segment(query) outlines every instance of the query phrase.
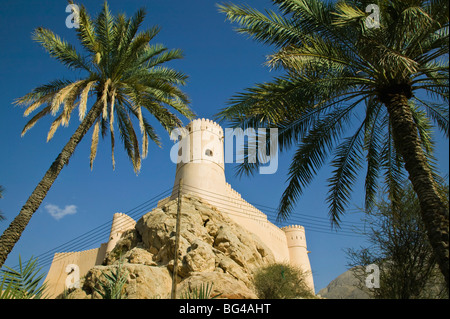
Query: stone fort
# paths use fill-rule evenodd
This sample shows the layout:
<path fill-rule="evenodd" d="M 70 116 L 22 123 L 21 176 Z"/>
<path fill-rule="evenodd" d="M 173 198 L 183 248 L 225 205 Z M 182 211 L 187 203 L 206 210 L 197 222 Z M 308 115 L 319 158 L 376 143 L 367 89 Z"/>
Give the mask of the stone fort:
<path fill-rule="evenodd" d="M 178 187 L 182 179 L 181 194 L 192 194 L 203 199 L 248 231 L 259 237 L 272 252 L 277 262 L 287 262 L 302 269 L 306 274 L 307 285 L 314 292 L 313 278 L 308 254 L 304 227 L 299 225 L 293 225 L 280 228 L 269 221 L 266 215 L 248 202 L 226 182 L 225 176 L 224 153 L 224 132 L 221 126 L 209 119 L 195 119 L 179 132 L 178 139 L 178 151 L 175 155 L 171 154 L 171 158 L 177 160 L 174 185 L 171 195 L 159 201 L 157 207 L 161 206 L 179 196 Z M 109 238 L 107 242 L 102 244 L 98 248 L 76 252 L 55 253 L 54 257 L 45 281 L 47 282 L 49 295 L 55 297 L 64 291 L 70 265 L 74 264 L 78 266 L 79 276 L 84 276 L 94 265 L 101 265 L 106 256 L 110 253 L 124 232 L 135 227 L 136 221 L 123 213 L 116 213 L 113 217 Z"/>

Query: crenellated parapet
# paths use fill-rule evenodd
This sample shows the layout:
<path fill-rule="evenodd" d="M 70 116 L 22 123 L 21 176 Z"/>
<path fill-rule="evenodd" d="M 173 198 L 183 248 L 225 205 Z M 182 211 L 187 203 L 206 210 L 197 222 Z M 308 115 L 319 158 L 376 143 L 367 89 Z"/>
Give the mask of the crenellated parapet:
<path fill-rule="evenodd" d="M 225 185 L 227 193 L 228 196 L 233 199 L 241 199 L 241 194 L 233 189 L 229 183 L 225 183 Z"/>
<path fill-rule="evenodd" d="M 219 136 L 219 137 L 223 137 L 223 130 L 221 126 L 215 122 L 211 120 L 203 118 L 195 119 L 192 121 L 187 125 L 186 124 L 186 129 L 190 132 L 199 131 L 203 131 L 212 133 Z"/>
<path fill-rule="evenodd" d="M 289 226 L 285 226 L 281 228 L 282 230 L 287 231 L 303 231 L 304 233 L 304 226 L 298 225 L 287 225 Z"/>
<path fill-rule="evenodd" d="M 309 286 L 314 292 L 314 285 L 306 243 L 305 228 L 300 225 L 292 225 L 280 228 L 268 220 L 267 215 L 245 200 L 226 180 L 225 176 L 224 151 L 224 131 L 219 124 L 211 120 L 203 118 L 199 118 L 192 121 L 179 131 L 175 131 L 171 137 L 178 145 L 171 150 L 171 160 L 177 159 L 176 164 L 174 186 L 171 195 L 158 202 L 158 208 L 178 198 L 180 181 L 183 180 L 181 194 L 189 194 L 198 196 L 216 208 L 250 233 L 260 238 L 265 245 L 271 250 L 277 262 L 287 262 L 300 267 L 308 274 L 306 279 Z M 124 232 L 134 228 L 137 223 L 129 216 L 122 213 L 114 213 L 108 240 L 97 249 L 86 251 L 61 253 L 55 254 L 49 276 L 54 291 L 63 291 L 65 282 L 60 279 L 66 277 L 65 267 L 69 264 L 76 264 L 80 266 L 80 275 L 86 274 L 89 268 L 102 263 L 104 259 L 114 248 Z"/>
<path fill-rule="evenodd" d="M 294 247 L 304 247 L 306 250 L 306 241 L 305 230 L 303 226 L 299 225 L 291 225 L 280 228 L 284 231 L 284 232 L 286 236 L 287 242 L 289 248 Z"/>

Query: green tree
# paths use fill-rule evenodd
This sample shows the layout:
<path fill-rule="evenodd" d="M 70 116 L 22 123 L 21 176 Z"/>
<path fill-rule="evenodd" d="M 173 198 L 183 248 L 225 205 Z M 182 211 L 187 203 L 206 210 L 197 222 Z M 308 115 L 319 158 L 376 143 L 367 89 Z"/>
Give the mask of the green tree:
<path fill-rule="evenodd" d="M 253 283 L 258 297 L 262 299 L 284 299 L 307 298 L 314 297 L 314 294 L 310 291 L 305 282 L 305 274 L 301 269 L 286 263 L 276 263 L 261 268 L 256 271 L 253 278 Z"/>
<path fill-rule="evenodd" d="M 444 205 L 438 193 L 435 180 L 436 174 L 433 166 L 431 129 L 433 121 L 447 138 L 449 134 L 448 106 L 449 100 L 448 62 L 449 42 L 449 14 L 447 1 L 402 1 L 396 0 L 356 1 L 274 0 L 280 13 L 268 10 L 264 13 L 247 6 L 228 4 L 219 6 L 219 10 L 227 15 L 227 19 L 238 24 L 237 32 L 250 35 L 255 40 L 275 47 L 276 52 L 268 58 L 268 66 L 283 70 L 285 74 L 267 83 L 258 84 L 231 98 L 230 104 L 217 115 L 218 119 L 230 121 L 233 125 L 243 127 L 277 127 L 279 131 L 278 143 L 281 151 L 296 148 L 289 170 L 287 185 L 279 205 L 279 218 L 287 218 L 304 190 L 331 155 L 332 176 L 328 180 L 329 192 L 327 198 L 332 225 L 337 225 L 349 202 L 352 188 L 361 170 L 365 167 L 365 205 L 368 210 L 372 207 L 382 176 L 389 193 L 389 199 L 396 202 L 406 170 L 421 204 L 421 214 L 435 255 L 448 285 L 449 263 L 449 223 Z M 366 13 L 366 8 L 375 2 L 379 9 L 379 26 L 375 27 L 367 23 L 374 13 Z M 238 168 L 239 174 L 253 174 L 260 163 L 251 163 L 247 158 Z"/>
<path fill-rule="evenodd" d="M 380 267 L 379 287 L 370 289 L 375 298 L 384 299 L 441 298 L 448 298 L 448 288 L 445 284 L 443 277 L 436 265 L 423 223 L 420 220 L 420 207 L 417 197 L 410 184 L 406 181 L 405 186 L 401 191 L 399 201 L 396 205 L 383 198 L 375 204 L 376 208 L 365 214 L 365 225 L 363 233 L 366 237 L 368 245 L 357 249 L 347 249 L 347 256 L 349 260 L 349 266 L 354 267 L 355 274 L 360 280 L 363 288 L 367 274 L 362 266 L 374 264 Z M 442 197 L 446 198 L 448 208 L 448 187 L 442 184 L 441 191 Z"/>
<path fill-rule="evenodd" d="M 22 135 L 34 126 L 38 120 L 47 115 L 55 116 L 47 137 L 50 141 L 59 125 L 67 126 L 73 111 L 78 107 L 78 115 L 81 123 L 43 177 L 17 216 L 0 237 L 0 266 L 2 265 L 64 166 L 68 164 L 69 159 L 84 136 L 93 128 L 90 159 L 91 170 L 95 156 L 100 132 L 103 138 L 109 132 L 111 142 L 112 164 L 114 169 L 115 126 L 117 124 L 120 138 L 137 174 L 141 168 L 141 158 L 146 158 L 149 139 L 160 146 L 160 139 L 146 117 L 147 112 L 151 115 L 168 131 L 183 124 L 180 119 L 169 108 L 190 119 L 194 115 L 188 106 L 188 97 L 177 87 L 186 83 L 187 75 L 162 65 L 170 60 L 182 58 L 182 52 L 178 49 L 168 50 L 164 45 L 148 43 L 158 34 L 160 29 L 156 26 L 142 32 L 137 32 L 145 17 L 145 11 L 141 8 L 131 19 L 122 14 L 113 17 L 106 2 L 95 20 L 91 19 L 84 6 L 79 6 L 79 27 L 76 32 L 85 54 L 81 54 L 70 44 L 63 40 L 50 30 L 40 27 L 34 31 L 33 38 L 54 58 L 70 69 L 86 76 L 76 80 L 55 80 L 36 88 L 15 102 L 20 105 L 28 105 L 23 115 L 27 116 L 40 107 L 44 107 L 23 128 Z M 142 136 L 141 150 L 133 123 L 133 118 L 137 122 Z M 93 97 L 94 102 L 89 109 L 88 104 L 88 97 Z"/>

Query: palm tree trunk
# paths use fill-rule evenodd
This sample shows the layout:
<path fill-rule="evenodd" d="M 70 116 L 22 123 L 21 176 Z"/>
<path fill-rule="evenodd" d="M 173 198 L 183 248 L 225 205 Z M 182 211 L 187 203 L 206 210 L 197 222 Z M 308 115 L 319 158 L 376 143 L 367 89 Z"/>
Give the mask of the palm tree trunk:
<path fill-rule="evenodd" d="M 2 267 L 8 255 L 20 238 L 31 218 L 37 210 L 64 166 L 68 164 L 69 159 L 73 153 L 76 147 L 94 123 L 96 119 L 101 112 L 101 108 L 96 106 L 99 104 L 96 102 L 89 112 L 58 156 L 47 171 L 42 179 L 24 205 L 19 213 L 4 232 L 0 238 L 0 267 Z"/>
<path fill-rule="evenodd" d="M 447 209 L 439 194 L 436 183 L 433 177 L 422 148 L 421 147 L 416 125 L 413 119 L 411 111 L 408 105 L 408 97 L 400 93 L 398 94 L 391 94 L 383 101 L 387 108 L 390 118 L 394 141 L 396 148 L 403 158 L 405 164 L 405 168 L 409 174 L 409 178 L 418 197 L 420 203 L 422 220 L 427 231 L 427 235 L 433 250 L 434 256 L 446 281 L 448 288 L 449 282 L 449 222 Z"/>

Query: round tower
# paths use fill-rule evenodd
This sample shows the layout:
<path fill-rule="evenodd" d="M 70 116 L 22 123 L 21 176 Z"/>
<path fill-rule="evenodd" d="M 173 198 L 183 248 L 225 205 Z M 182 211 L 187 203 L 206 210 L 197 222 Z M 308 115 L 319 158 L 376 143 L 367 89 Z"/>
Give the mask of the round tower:
<path fill-rule="evenodd" d="M 299 225 L 293 225 L 291 226 L 287 226 L 282 228 L 286 236 L 289 253 L 290 261 L 291 264 L 299 267 L 305 272 L 306 278 L 306 283 L 314 294 L 314 285 L 312 273 L 307 249 L 305 231 L 304 227 Z"/>
<path fill-rule="evenodd" d="M 106 248 L 106 253 L 111 252 L 122 235 L 125 231 L 135 228 L 136 222 L 132 218 L 125 214 L 121 213 L 114 213 L 113 218 L 109 239 Z"/>
<path fill-rule="evenodd" d="M 224 168 L 224 138 L 223 129 L 216 123 L 210 120 L 201 118 L 194 120 L 178 133 L 178 147 L 173 147 L 172 152 L 179 152 L 171 158 L 177 158 L 177 164 L 174 185 L 171 198 L 175 198 L 178 193 L 178 186 L 181 179 L 183 180 L 182 194 L 195 193 L 206 199 L 210 199 L 213 204 L 217 200 L 221 201 L 226 193 L 226 186 Z"/>

